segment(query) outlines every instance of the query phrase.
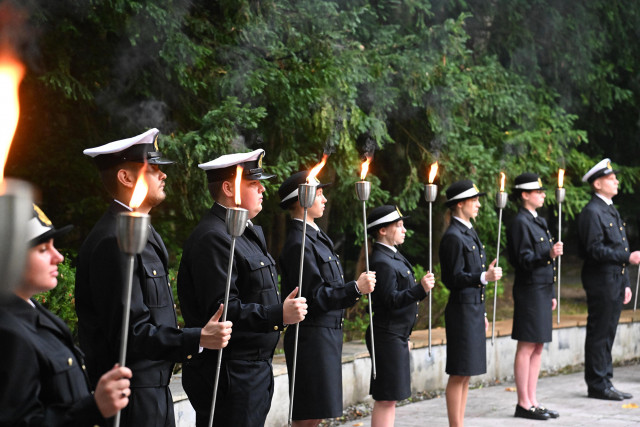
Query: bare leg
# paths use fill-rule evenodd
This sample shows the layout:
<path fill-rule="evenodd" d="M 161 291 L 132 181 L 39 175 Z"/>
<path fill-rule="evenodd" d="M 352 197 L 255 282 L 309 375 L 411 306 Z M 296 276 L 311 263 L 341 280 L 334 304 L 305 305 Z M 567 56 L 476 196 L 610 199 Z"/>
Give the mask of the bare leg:
<path fill-rule="evenodd" d="M 446 396 L 447 410 L 449 421 L 449 425 L 452 427 L 462 427 L 464 424 L 464 416 L 468 391 L 470 376 L 463 376 L 451 375 L 449 378 L 446 389 Z"/>
<path fill-rule="evenodd" d="M 320 423 L 323 420 L 319 419 L 310 419 L 306 420 L 293 420 L 292 423 L 292 427 L 317 427 Z"/>
<path fill-rule="evenodd" d="M 522 341 L 518 341 L 514 367 L 514 373 L 517 391 L 518 403 L 521 407 L 528 410 L 533 404 L 530 399 L 529 393 L 530 364 L 533 351 L 534 352 L 536 344 Z"/>
<path fill-rule="evenodd" d="M 375 401 L 372 413 L 371 427 L 391 427 L 394 425 L 395 413 L 395 407 L 396 401 Z"/>
<path fill-rule="evenodd" d="M 528 396 L 532 406 L 538 407 L 539 403 L 537 400 L 537 394 L 536 396 L 538 378 L 540 370 L 541 362 L 541 355 L 543 348 L 543 343 L 535 343 L 534 349 L 531 355 L 529 371 L 528 390 Z"/>

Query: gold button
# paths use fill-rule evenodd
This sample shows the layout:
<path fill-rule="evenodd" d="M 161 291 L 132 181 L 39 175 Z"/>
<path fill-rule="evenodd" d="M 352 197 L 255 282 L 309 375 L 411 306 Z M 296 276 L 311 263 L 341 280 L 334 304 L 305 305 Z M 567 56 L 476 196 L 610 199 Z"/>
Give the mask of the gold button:
<path fill-rule="evenodd" d="M 623 229 L 623 227 L 618 228 L 620 229 L 621 232 Z"/>
<path fill-rule="evenodd" d="M 332 260 L 332 257 L 330 255 L 329 260 Z"/>
<path fill-rule="evenodd" d="M 410 272 L 411 271 L 407 270 L 407 274 L 410 274 Z"/>
<path fill-rule="evenodd" d="M 359 298 L 354 299 L 357 301 L 359 301 Z"/>
<path fill-rule="evenodd" d="M 73 360 L 72 358 L 68 358 L 68 365 L 71 366 L 73 365 Z"/>
<path fill-rule="evenodd" d="M 167 282 L 167 284 L 170 288 L 171 285 L 170 282 Z"/>
<path fill-rule="evenodd" d="M 626 263 L 623 263 L 623 267 L 627 266 L 626 265 Z"/>
<path fill-rule="evenodd" d="M 556 271 L 556 267 L 554 267 L 553 270 Z"/>
<path fill-rule="evenodd" d="M 84 370 L 86 370 L 86 367 L 83 363 L 82 368 Z"/>
<path fill-rule="evenodd" d="M 271 272 L 272 278 L 274 276 L 273 272 L 272 274 Z"/>
<path fill-rule="evenodd" d="M 628 251 L 628 248 L 625 248 L 625 251 Z"/>
<path fill-rule="evenodd" d="M 544 241 L 544 238 L 542 237 L 539 239 L 542 241 Z"/>
<path fill-rule="evenodd" d="M 274 331 L 278 331 L 279 327 L 278 329 L 278 326 L 275 326 L 273 327 Z"/>
<path fill-rule="evenodd" d="M 484 301 L 484 294 L 482 294 L 481 297 L 481 301 Z"/>
<path fill-rule="evenodd" d="M 623 222 L 623 226 L 626 226 L 626 222 Z"/>
<path fill-rule="evenodd" d="M 483 258 L 483 254 L 479 255 L 482 257 L 480 258 Z"/>
<path fill-rule="evenodd" d="M 176 304 L 173 305 L 174 309 L 178 306 Z"/>
<path fill-rule="evenodd" d="M 626 239 L 627 238 L 623 237 L 622 240 L 625 241 Z"/>
<path fill-rule="evenodd" d="M 625 271 L 625 270 L 623 267 L 622 272 L 623 275 Z"/>
<path fill-rule="evenodd" d="M 549 239 L 549 242 L 553 242 L 553 239 Z"/>
<path fill-rule="evenodd" d="M 157 274 L 155 270 L 153 270 L 153 275 L 155 276 Z"/>
<path fill-rule="evenodd" d="M 261 261 L 260 264 L 262 266 L 266 265 L 264 263 L 264 262 Z"/>
<path fill-rule="evenodd" d="M 485 264 L 482 264 L 483 269 L 485 266 Z"/>
<path fill-rule="evenodd" d="M 192 355 L 188 355 L 187 358 L 188 359 L 192 359 Z"/>
<path fill-rule="evenodd" d="M 483 243 L 482 247 L 485 248 L 485 245 Z"/>
<path fill-rule="evenodd" d="M 344 278 L 343 274 L 342 276 L 341 274 L 341 278 Z"/>
<path fill-rule="evenodd" d="M 420 315 L 416 314 L 416 318 L 420 317 L 418 316 Z"/>
<path fill-rule="evenodd" d="M 551 261 L 547 261 L 547 264 L 551 264 Z"/>
<path fill-rule="evenodd" d="M 610 223 L 610 227 L 614 226 L 612 225 L 614 224 Z"/>
<path fill-rule="evenodd" d="M 476 248 L 474 244 L 472 247 L 472 249 L 475 249 Z"/>

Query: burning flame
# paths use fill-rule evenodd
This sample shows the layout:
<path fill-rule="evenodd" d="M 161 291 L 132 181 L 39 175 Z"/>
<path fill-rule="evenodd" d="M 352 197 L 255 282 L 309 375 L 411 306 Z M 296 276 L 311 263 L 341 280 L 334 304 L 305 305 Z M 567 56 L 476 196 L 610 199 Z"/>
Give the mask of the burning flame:
<path fill-rule="evenodd" d="M 241 182 L 243 170 L 243 166 L 239 165 L 238 164 L 236 169 L 235 188 L 235 203 L 238 208 L 241 204 L 241 197 L 240 192 L 241 188 Z"/>
<path fill-rule="evenodd" d="M 558 188 L 563 188 L 565 170 L 563 169 L 559 169 L 558 174 Z"/>
<path fill-rule="evenodd" d="M 505 173 L 501 172 L 500 175 L 501 175 L 500 182 L 500 192 L 504 192 L 505 183 L 506 177 Z"/>
<path fill-rule="evenodd" d="M 428 179 L 429 184 L 433 184 L 435 178 L 437 173 L 438 167 L 438 163 L 436 162 L 431 165 L 429 174 Z"/>
<path fill-rule="evenodd" d="M 17 126 L 19 115 L 19 108 L 18 89 L 25 72 L 24 67 L 21 63 L 11 56 L 5 56 L 0 59 L 0 184 L 3 180 L 4 174 L 4 169 L 8 155 L 10 146 Z"/>
<path fill-rule="evenodd" d="M 146 182 L 145 175 L 147 168 L 147 163 L 145 163 L 141 169 L 133 192 L 129 206 L 134 210 L 140 206 L 144 200 L 148 192 L 148 183 Z"/>
<path fill-rule="evenodd" d="M 329 155 L 326 153 L 324 153 L 321 161 L 317 165 L 312 168 L 308 175 L 306 182 L 309 184 L 311 180 L 316 178 L 320 171 L 324 166 L 325 165 Z"/>
<path fill-rule="evenodd" d="M 371 162 L 371 157 L 369 156 L 367 156 L 365 161 L 363 162 L 361 166 L 361 170 L 360 179 L 363 180 L 364 180 L 368 172 L 369 166 Z"/>

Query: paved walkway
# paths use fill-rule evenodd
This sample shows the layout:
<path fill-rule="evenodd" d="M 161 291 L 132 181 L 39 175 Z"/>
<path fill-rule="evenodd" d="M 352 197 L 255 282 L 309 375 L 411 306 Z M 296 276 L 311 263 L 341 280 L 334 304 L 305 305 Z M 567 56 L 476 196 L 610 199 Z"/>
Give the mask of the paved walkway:
<path fill-rule="evenodd" d="M 560 412 L 560 418 L 546 421 L 526 420 L 513 417 L 517 397 L 514 382 L 507 382 L 494 386 L 470 390 L 465 419 L 465 426 L 489 426 L 493 427 L 510 426 L 605 426 L 609 427 L 640 426 L 640 365 L 614 368 L 614 385 L 620 390 L 633 394 L 634 398 L 618 402 L 586 398 L 586 389 L 582 371 L 571 374 L 542 378 L 538 381 L 538 398 L 545 405 Z M 396 409 L 396 420 L 395 427 L 424 426 L 435 427 L 448 425 L 445 398 L 442 397 L 406 405 Z M 371 426 L 371 416 L 362 419 L 354 420 L 341 425 L 345 426 L 358 426 L 367 427 Z M 630 404 L 636 404 L 638 408 L 622 408 Z"/>

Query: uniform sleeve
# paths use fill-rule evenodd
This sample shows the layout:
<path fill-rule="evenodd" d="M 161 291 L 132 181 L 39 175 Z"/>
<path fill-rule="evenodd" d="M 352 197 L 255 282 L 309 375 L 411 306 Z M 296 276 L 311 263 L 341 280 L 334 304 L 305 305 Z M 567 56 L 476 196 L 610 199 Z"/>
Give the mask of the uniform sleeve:
<path fill-rule="evenodd" d="M 532 233 L 530 228 L 524 220 L 516 219 L 508 230 L 507 239 L 509 258 L 510 263 L 519 269 L 526 271 L 532 271 L 536 268 L 546 266 L 551 259 L 550 255 L 546 251 L 542 252 L 536 252 L 535 244 L 532 238 Z"/>
<path fill-rule="evenodd" d="M 439 254 L 443 281 L 449 289 L 457 288 L 474 287 L 481 283 L 481 277 L 482 271 L 469 271 L 465 261 L 463 242 L 455 234 L 445 233 L 441 241 L 439 249 Z"/>
<path fill-rule="evenodd" d="M 224 300 L 231 242 L 231 237 L 213 232 L 207 232 L 192 246 L 191 274 L 195 291 L 210 317 L 213 315 Z M 254 303 L 243 302 L 240 298 L 240 293 L 237 285 L 238 277 L 238 259 L 234 256 L 230 285 L 228 312 L 227 318 L 234 323 L 234 328 L 239 328 L 256 332 L 273 332 L 274 326 L 283 327 L 283 313 L 282 304 L 265 305 Z"/>
<path fill-rule="evenodd" d="M 578 229 L 581 244 L 584 251 L 589 259 L 600 263 L 604 263 L 608 262 L 621 264 L 629 261 L 629 253 L 622 249 L 616 249 L 608 244 L 603 231 L 604 227 L 604 221 L 599 213 L 592 209 L 584 209 L 579 216 Z"/>
<path fill-rule="evenodd" d="M 81 426 L 103 424 L 104 420 L 99 411 L 92 395 L 71 403 L 45 406 L 40 399 L 41 384 L 39 364 L 34 348 L 21 335 L 18 331 L 13 331 L 6 328 L 0 331 L 0 340 L 4 346 L 0 354 L 0 426 Z"/>
<path fill-rule="evenodd" d="M 427 294 L 421 284 L 417 283 L 413 286 L 407 289 L 399 290 L 398 279 L 398 271 L 389 263 L 372 261 L 371 269 L 376 272 L 376 286 L 372 295 L 376 305 L 381 304 L 389 311 L 395 309 L 405 307 L 425 298 Z"/>

